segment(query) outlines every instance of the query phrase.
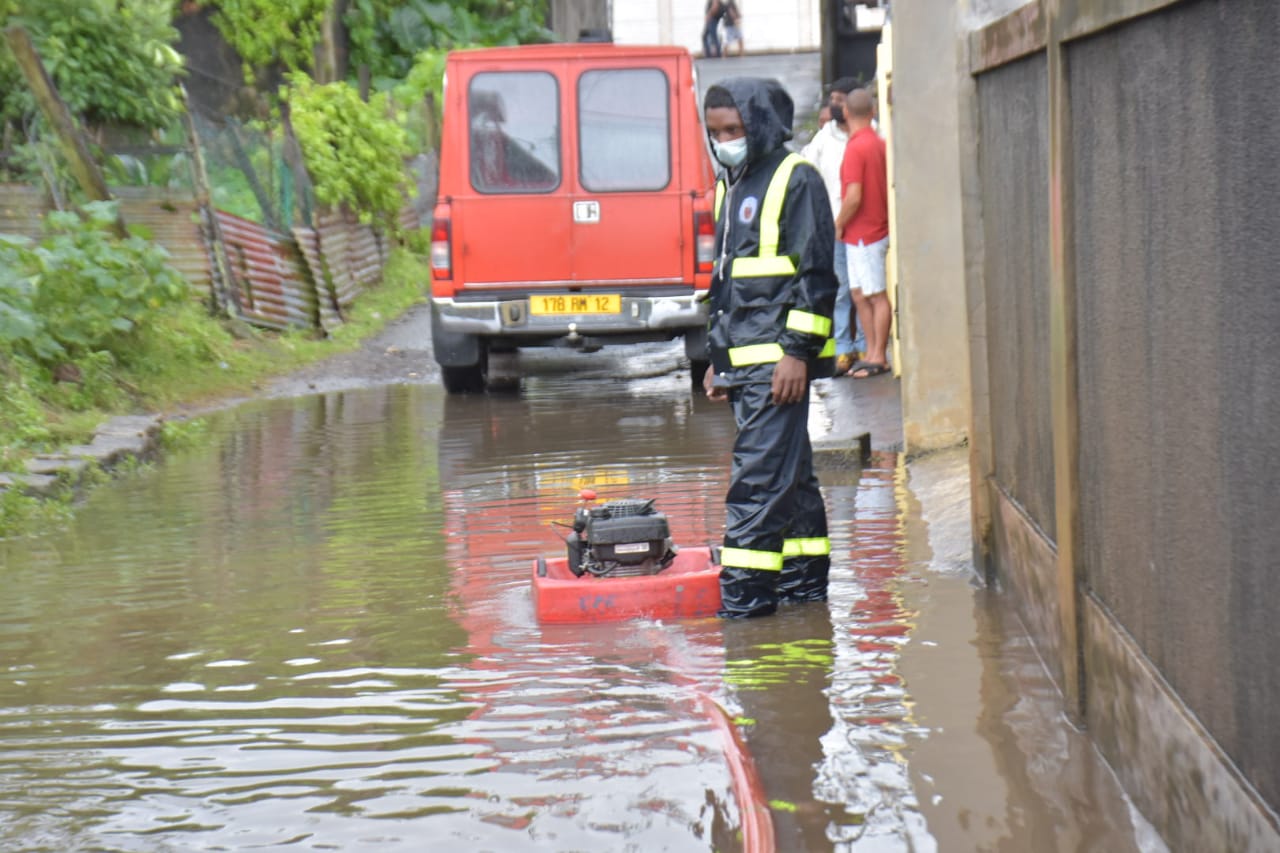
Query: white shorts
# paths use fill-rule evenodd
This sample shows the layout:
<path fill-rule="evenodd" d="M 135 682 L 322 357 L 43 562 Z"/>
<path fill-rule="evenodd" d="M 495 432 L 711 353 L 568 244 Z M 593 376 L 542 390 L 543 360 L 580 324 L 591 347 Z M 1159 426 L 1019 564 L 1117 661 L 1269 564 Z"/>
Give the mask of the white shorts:
<path fill-rule="evenodd" d="M 852 291 L 860 291 L 865 296 L 886 292 L 886 260 L 889 238 L 885 238 L 870 244 L 846 244 L 846 252 L 849 286 Z"/>

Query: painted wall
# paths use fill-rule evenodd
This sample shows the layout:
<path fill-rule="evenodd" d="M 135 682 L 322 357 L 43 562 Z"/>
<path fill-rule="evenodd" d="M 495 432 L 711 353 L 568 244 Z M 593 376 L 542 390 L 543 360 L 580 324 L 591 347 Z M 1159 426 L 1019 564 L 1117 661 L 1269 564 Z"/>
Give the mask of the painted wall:
<path fill-rule="evenodd" d="M 960 159 L 962 152 L 973 150 L 972 129 L 962 129 L 960 110 L 961 88 L 972 85 L 962 71 L 961 28 L 985 17 L 992 18 L 1019 4 L 1013 0 L 921 0 L 893 5 L 891 21 L 893 137 L 897 330 L 905 441 L 909 455 L 962 443 L 968 435 L 970 422 L 969 322 L 965 288 L 965 253 Z"/>
<path fill-rule="evenodd" d="M 973 359 L 973 469 L 975 503 L 986 505 L 974 524 L 997 580 L 1064 694 L 1064 708 L 1088 730 L 1137 807 L 1174 850 L 1280 850 L 1280 636 L 1275 556 L 1280 550 L 1280 455 L 1280 358 L 1272 351 L 1280 314 L 1280 242 L 1273 237 L 1280 210 L 1280 73 L 1273 58 L 1280 27 L 1273 0 L 1143 0 L 1033 0 L 955 44 L 968 57 L 960 75 L 960 161 Z"/>

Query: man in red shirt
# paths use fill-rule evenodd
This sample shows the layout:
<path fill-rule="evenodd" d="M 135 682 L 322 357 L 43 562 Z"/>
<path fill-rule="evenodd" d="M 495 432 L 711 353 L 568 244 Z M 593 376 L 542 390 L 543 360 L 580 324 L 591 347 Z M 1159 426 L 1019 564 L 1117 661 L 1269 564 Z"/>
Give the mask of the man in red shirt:
<path fill-rule="evenodd" d="M 836 233 L 847 246 L 848 277 L 855 307 L 866 337 L 867 359 L 848 374 L 856 378 L 867 378 L 888 372 L 888 344 L 892 310 L 886 291 L 885 263 L 889 239 L 886 145 L 873 127 L 874 103 L 866 89 L 856 89 L 848 94 L 845 107 L 846 119 L 851 134 L 841 165 L 842 206 L 835 220 Z"/>

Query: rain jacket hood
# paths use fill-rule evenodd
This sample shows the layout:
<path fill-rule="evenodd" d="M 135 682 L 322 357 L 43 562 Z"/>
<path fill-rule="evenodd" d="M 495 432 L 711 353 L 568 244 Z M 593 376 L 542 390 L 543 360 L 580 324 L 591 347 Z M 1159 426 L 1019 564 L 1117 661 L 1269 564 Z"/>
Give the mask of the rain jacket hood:
<path fill-rule="evenodd" d="M 781 147 L 792 138 L 791 128 L 794 117 L 794 105 L 790 96 L 778 81 L 769 79 L 734 77 L 719 82 L 715 84 L 729 93 L 741 117 L 748 142 L 747 164 L 754 164 Z"/>

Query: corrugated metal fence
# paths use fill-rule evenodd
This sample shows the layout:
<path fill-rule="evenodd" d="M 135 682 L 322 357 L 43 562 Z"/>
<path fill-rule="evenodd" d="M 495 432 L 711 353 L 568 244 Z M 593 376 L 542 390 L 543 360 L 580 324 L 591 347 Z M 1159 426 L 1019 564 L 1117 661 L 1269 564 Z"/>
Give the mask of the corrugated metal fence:
<path fill-rule="evenodd" d="M 226 302 L 228 310 L 251 323 L 268 328 L 304 327 L 328 330 L 339 324 L 360 293 L 380 280 L 389 249 L 388 237 L 346 211 L 327 211 L 317 217 L 315 228 L 297 228 L 285 235 L 232 213 L 214 211 L 213 228 L 205 227 L 195 195 L 158 188 L 120 188 L 112 191 L 120 201 L 122 217 L 131 226 L 144 226 L 151 238 L 169 252 L 172 265 L 190 281 L 193 297 L 214 305 Z M 28 185 L 0 184 L 0 232 L 39 238 L 43 231 L 43 219 L 53 208 L 43 190 Z M 418 228 L 418 216 L 408 207 L 399 219 L 402 229 Z M 219 253 L 226 259 L 225 278 L 218 262 Z"/>

